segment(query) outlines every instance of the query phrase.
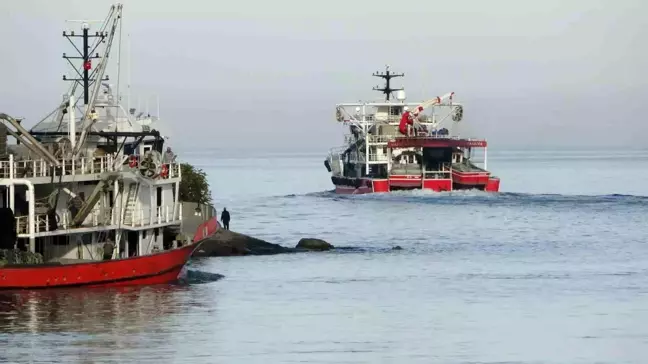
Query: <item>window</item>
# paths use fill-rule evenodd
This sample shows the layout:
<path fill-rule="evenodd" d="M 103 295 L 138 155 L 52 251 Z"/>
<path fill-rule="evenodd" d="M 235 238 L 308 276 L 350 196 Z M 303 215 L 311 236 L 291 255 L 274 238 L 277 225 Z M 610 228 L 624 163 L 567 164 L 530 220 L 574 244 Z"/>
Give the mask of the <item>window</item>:
<path fill-rule="evenodd" d="M 393 116 L 397 116 L 401 115 L 401 107 L 399 106 L 395 107 L 390 107 L 390 115 Z"/>

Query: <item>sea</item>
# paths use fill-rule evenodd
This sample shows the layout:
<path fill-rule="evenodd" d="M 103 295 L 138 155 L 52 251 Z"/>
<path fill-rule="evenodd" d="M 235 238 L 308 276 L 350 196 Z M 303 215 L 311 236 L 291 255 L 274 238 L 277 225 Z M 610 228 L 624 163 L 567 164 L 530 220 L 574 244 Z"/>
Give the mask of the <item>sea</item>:
<path fill-rule="evenodd" d="M 208 173 L 216 208 L 230 210 L 232 230 L 291 247 L 304 237 L 322 238 L 337 247 L 331 251 L 279 255 L 195 259 L 188 265 L 185 279 L 180 284 L 151 287 L 24 292 L 0 295 L 0 363 L 472 363 L 492 364 L 527 363 L 648 363 L 648 151 L 620 149 L 607 150 L 489 150 L 488 169 L 501 178 L 501 193 L 493 194 L 472 191 L 440 193 L 418 191 L 348 196 L 336 195 L 323 162 L 325 153 L 272 153 L 204 151 L 186 151 L 182 157 Z"/>

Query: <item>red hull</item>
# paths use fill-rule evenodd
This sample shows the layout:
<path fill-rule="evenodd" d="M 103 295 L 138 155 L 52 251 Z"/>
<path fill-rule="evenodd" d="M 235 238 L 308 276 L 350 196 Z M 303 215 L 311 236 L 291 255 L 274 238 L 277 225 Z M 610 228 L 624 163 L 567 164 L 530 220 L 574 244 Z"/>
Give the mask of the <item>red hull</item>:
<path fill-rule="evenodd" d="M 339 194 L 362 194 L 384 192 L 389 192 L 395 189 L 421 189 L 439 192 L 457 190 L 473 189 L 474 188 L 483 190 L 487 192 L 499 192 L 500 182 L 499 178 L 480 175 L 476 178 L 471 179 L 465 177 L 459 181 L 452 179 L 435 179 L 407 178 L 410 176 L 393 176 L 388 179 L 378 179 L 374 180 L 366 179 L 362 179 L 361 187 L 357 187 L 346 185 L 335 185 L 335 192 Z"/>
<path fill-rule="evenodd" d="M 218 226 L 215 217 L 202 225 L 201 228 L 208 227 L 201 236 L 201 240 L 176 249 L 161 252 L 148 255 L 112 260 L 72 264 L 40 265 L 19 265 L 0 268 L 0 290 L 36 289 L 78 287 L 115 287 L 122 286 L 163 284 L 175 282 L 187 262 L 196 248 L 200 246 L 204 238 L 214 233 Z"/>
<path fill-rule="evenodd" d="M 201 244 L 193 243 L 180 248 L 150 255 L 105 261 L 72 264 L 54 265 L 27 265 L 4 268 L 0 269 L 0 290 L 55 288 L 89 286 L 106 286 L 144 285 L 168 283 L 175 281 L 196 247 Z"/>
<path fill-rule="evenodd" d="M 459 184 L 469 186 L 483 186 L 487 185 L 490 177 L 490 174 L 487 172 L 466 172 L 452 171 L 452 178 L 453 182 Z"/>

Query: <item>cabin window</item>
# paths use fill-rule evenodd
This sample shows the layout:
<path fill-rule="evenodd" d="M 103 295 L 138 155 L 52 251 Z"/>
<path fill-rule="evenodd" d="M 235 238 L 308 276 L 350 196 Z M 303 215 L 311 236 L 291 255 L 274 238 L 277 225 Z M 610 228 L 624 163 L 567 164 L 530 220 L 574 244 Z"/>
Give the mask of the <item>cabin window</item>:
<path fill-rule="evenodd" d="M 146 153 L 151 151 L 152 150 L 152 146 L 150 145 L 145 145 L 143 146 L 142 147 L 142 155 L 145 155 Z"/>
<path fill-rule="evenodd" d="M 154 231 L 154 235 L 156 240 L 158 239 L 159 235 L 159 228 L 155 228 Z"/>
<path fill-rule="evenodd" d="M 114 202 L 114 191 L 109 191 L 108 194 L 108 203 L 110 208 L 113 208 Z"/>

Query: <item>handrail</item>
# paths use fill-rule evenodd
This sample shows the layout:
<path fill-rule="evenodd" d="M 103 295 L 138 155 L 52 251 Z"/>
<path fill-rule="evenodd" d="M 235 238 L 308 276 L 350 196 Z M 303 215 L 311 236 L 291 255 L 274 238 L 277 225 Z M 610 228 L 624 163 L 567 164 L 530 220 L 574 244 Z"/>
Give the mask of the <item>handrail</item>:
<path fill-rule="evenodd" d="M 151 215 L 151 209 L 139 209 L 134 212 L 133 217 L 127 226 L 134 227 L 142 227 L 180 221 L 182 214 L 181 203 L 180 205 L 180 213 L 179 218 L 174 215 L 175 206 L 168 205 L 156 207 Z M 63 211 L 60 215 L 59 221 L 56 222 L 58 230 L 65 230 L 77 228 L 81 228 L 107 226 L 111 225 L 111 219 L 113 212 L 118 209 L 103 209 L 98 207 L 93 209 L 89 216 L 90 220 L 88 224 L 83 224 L 77 227 L 72 226 L 73 219 L 69 211 Z M 46 214 L 34 214 L 34 233 L 40 233 L 49 231 L 54 222 L 50 220 L 50 215 Z M 29 234 L 29 216 L 15 216 L 17 234 Z"/>
<path fill-rule="evenodd" d="M 369 154 L 368 159 L 369 162 L 387 162 L 388 160 L 388 159 L 387 155 L 381 154 Z"/>
<path fill-rule="evenodd" d="M 110 155 L 86 157 L 75 159 L 69 159 L 63 158 L 58 160 L 61 173 L 54 172 L 49 168 L 47 162 L 43 159 L 14 160 L 13 155 L 9 154 L 9 161 L 0 161 L 0 178 L 9 178 L 13 176 L 24 178 L 52 177 L 52 172 L 55 177 L 70 175 L 94 175 L 106 172 L 117 172 L 122 170 L 123 164 L 127 162 L 128 157 L 121 163 L 117 163 L 121 158 Z M 164 163 L 168 166 L 168 174 L 163 179 L 180 177 L 180 164 L 176 162 L 172 163 Z"/>
<path fill-rule="evenodd" d="M 395 139 L 396 136 L 392 135 L 370 135 L 368 139 L 369 139 L 369 143 L 386 143 L 390 141 L 391 140 Z"/>
<path fill-rule="evenodd" d="M 182 219 L 175 220 L 174 212 L 175 206 L 166 205 L 157 207 L 154 209 L 137 209 L 133 211 L 133 217 L 128 225 L 132 227 L 142 227 L 146 226 L 174 222 Z M 180 216 L 182 216 L 182 210 L 180 207 Z"/>

